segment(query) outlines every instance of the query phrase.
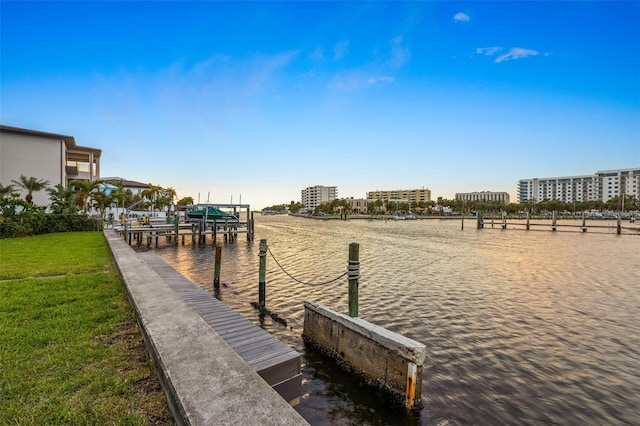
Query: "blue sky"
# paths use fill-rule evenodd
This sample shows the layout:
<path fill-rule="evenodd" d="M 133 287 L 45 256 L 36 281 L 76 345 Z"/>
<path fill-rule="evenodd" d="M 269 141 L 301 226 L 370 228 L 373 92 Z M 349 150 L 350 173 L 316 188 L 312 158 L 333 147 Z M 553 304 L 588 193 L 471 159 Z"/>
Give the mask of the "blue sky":
<path fill-rule="evenodd" d="M 595 171 L 640 166 L 640 1 L 349 2 L 1 2 L 1 28 L 0 122 L 7 125 L 72 135 L 80 145 L 103 149 L 101 174 L 174 187 L 179 195 L 215 202 L 243 201 L 256 208 L 300 200 L 300 190 L 311 185 L 336 185 L 340 197 L 363 197 L 371 190 L 430 188 L 434 197 L 453 198 L 456 192 L 507 191 L 515 202 L 518 179 L 591 174 Z"/>

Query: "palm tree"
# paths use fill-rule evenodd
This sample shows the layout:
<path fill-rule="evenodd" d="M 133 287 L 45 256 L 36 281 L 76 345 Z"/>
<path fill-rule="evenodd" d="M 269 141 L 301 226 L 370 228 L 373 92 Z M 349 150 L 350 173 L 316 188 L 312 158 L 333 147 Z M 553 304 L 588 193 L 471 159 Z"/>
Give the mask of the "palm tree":
<path fill-rule="evenodd" d="M 125 189 L 122 180 L 116 184 L 116 188 L 111 194 L 115 201 L 117 206 L 123 208 L 127 205 L 131 204 L 133 195 L 130 189 Z"/>
<path fill-rule="evenodd" d="M 5 186 L 1 184 L 0 185 L 0 198 L 8 197 L 12 197 L 17 195 L 14 185 L 9 185 Z"/>
<path fill-rule="evenodd" d="M 87 213 L 89 205 L 89 201 L 93 192 L 99 190 L 100 181 L 95 181 L 75 180 L 70 182 L 78 196 L 78 205 L 82 208 L 84 213 Z"/>
<path fill-rule="evenodd" d="M 171 187 L 167 187 L 167 188 L 162 189 L 162 192 L 165 197 L 169 198 L 169 199 L 172 205 L 173 204 L 173 200 L 176 198 L 177 194 L 177 193 L 175 189 Z"/>
<path fill-rule="evenodd" d="M 55 214 L 76 214 L 78 209 L 77 200 L 78 194 L 60 184 L 56 184 L 54 188 L 48 188 L 47 191 L 50 195 L 51 202 L 50 207 Z"/>
<path fill-rule="evenodd" d="M 94 201 L 96 209 L 100 214 L 103 219 L 106 208 L 110 206 L 114 199 L 112 195 L 108 195 L 102 191 L 92 192 L 92 200 Z"/>
<path fill-rule="evenodd" d="M 34 177 L 28 177 L 21 175 L 19 181 L 13 180 L 11 181 L 27 192 L 25 199 L 29 204 L 33 204 L 33 192 L 36 192 L 46 188 L 49 183 L 49 180 L 39 180 Z"/>
<path fill-rule="evenodd" d="M 148 188 L 142 191 L 141 195 L 151 201 L 153 207 L 155 207 L 156 203 L 155 202 L 158 198 L 163 188 L 160 186 L 149 183 Z"/>
<path fill-rule="evenodd" d="M 45 189 L 49 185 L 49 181 L 44 179 L 37 179 L 32 176 L 28 177 L 24 175 L 20 175 L 20 179 L 11 181 L 27 192 L 24 198 L 29 204 L 33 204 L 33 193 Z"/>

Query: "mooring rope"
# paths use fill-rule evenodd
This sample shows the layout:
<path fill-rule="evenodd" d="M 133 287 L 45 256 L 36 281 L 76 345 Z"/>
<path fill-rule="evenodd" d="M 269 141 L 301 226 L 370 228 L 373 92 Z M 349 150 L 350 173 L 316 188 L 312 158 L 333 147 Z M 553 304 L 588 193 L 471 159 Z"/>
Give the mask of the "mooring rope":
<path fill-rule="evenodd" d="M 273 259 L 283 272 L 288 276 L 295 281 L 304 285 L 311 285 L 313 286 L 330 284 L 342 278 L 349 273 L 349 269 L 337 277 L 331 280 L 324 282 L 319 283 L 305 282 L 300 280 L 292 275 L 287 271 L 284 268 L 278 261 L 268 246 L 266 248 L 269 253 Z M 351 268 L 351 265 L 348 266 Z"/>

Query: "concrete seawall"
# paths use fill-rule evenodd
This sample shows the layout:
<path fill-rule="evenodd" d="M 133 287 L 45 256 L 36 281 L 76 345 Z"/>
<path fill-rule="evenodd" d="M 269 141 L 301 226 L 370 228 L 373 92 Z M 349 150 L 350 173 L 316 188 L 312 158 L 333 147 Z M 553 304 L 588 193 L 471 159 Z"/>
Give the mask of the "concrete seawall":
<path fill-rule="evenodd" d="M 171 289 L 166 282 L 135 253 L 115 231 L 105 231 L 105 235 L 135 311 L 147 346 L 154 360 L 172 412 L 177 423 L 187 425 L 306 425 L 306 421 L 284 400 L 214 332 L 210 326 Z"/>
<path fill-rule="evenodd" d="M 375 386 L 389 393 L 396 404 L 412 410 L 421 408 L 421 395 L 423 363 L 426 356 L 426 349 L 425 345 L 358 318 L 354 318 L 336 312 L 314 302 L 305 301 L 304 339 L 338 361 L 340 365 L 355 372 Z"/>

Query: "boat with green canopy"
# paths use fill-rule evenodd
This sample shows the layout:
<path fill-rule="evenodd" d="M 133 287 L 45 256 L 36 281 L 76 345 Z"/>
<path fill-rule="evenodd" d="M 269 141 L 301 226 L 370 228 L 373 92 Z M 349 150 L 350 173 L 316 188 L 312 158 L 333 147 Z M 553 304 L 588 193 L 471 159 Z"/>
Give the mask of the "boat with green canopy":
<path fill-rule="evenodd" d="M 187 216 L 189 220 L 200 220 L 220 222 L 234 223 L 238 223 L 239 219 L 236 215 L 229 213 L 223 211 L 216 207 L 210 207 L 197 208 L 186 212 L 186 216 Z"/>

